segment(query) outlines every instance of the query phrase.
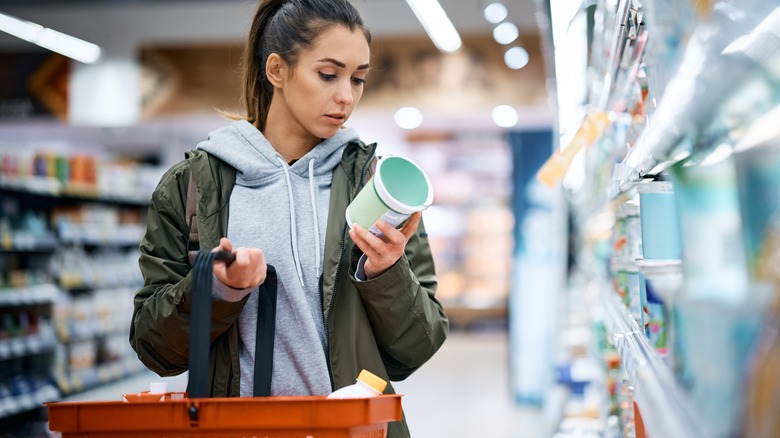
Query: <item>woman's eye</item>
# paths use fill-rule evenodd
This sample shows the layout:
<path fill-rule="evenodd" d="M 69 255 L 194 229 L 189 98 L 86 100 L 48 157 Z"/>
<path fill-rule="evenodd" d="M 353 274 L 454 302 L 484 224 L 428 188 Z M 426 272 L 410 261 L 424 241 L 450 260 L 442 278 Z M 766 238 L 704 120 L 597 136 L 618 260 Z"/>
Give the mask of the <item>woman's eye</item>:
<path fill-rule="evenodd" d="M 336 77 L 336 75 L 332 74 L 327 74 L 320 72 L 318 72 L 319 76 L 324 80 L 327 81 L 331 81 L 335 79 Z"/>
<path fill-rule="evenodd" d="M 366 80 L 361 78 L 354 78 L 353 76 L 352 81 L 357 85 L 364 85 L 366 82 Z"/>

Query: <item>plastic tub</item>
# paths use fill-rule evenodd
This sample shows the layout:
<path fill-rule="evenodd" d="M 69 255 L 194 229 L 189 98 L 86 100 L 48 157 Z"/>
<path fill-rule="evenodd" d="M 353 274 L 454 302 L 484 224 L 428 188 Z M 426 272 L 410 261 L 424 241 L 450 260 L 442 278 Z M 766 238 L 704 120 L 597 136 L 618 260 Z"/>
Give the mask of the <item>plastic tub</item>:
<path fill-rule="evenodd" d="M 412 214 L 425 209 L 433 202 L 433 188 L 427 175 L 414 163 L 408 159 L 396 156 L 390 156 L 378 160 L 376 171 L 364 187 L 346 209 L 346 220 L 351 229 L 357 223 L 379 237 L 382 233 L 373 225 L 380 219 L 393 226 L 398 226 Z"/>
<path fill-rule="evenodd" d="M 681 240 L 673 184 L 669 181 L 645 181 L 637 184 L 640 201 L 640 215 L 642 242 L 642 252 L 644 260 L 672 260 L 681 258 Z"/>

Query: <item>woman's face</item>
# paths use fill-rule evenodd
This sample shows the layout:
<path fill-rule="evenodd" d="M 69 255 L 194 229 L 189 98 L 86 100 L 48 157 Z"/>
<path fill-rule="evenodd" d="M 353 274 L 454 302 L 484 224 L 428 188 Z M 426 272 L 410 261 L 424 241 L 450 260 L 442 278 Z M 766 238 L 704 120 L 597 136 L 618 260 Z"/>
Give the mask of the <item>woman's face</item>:
<path fill-rule="evenodd" d="M 298 130 L 301 135 L 311 135 L 317 139 L 328 138 L 334 135 L 347 120 L 362 96 L 365 79 L 369 69 L 370 52 L 367 40 L 360 28 L 353 31 L 342 25 L 332 25 L 321 33 L 310 48 L 302 50 L 298 53 L 298 62 L 292 70 L 286 68 L 282 96 L 288 110 L 286 123 L 288 129 Z"/>

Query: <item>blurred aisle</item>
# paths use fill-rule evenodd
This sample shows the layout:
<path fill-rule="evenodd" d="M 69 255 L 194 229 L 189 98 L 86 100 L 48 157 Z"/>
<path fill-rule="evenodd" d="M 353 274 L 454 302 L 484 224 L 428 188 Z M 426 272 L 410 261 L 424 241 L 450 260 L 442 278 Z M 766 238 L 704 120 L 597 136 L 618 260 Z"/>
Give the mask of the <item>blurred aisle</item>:
<path fill-rule="evenodd" d="M 536 438 L 550 436 L 549 429 L 542 409 L 515 405 L 510 391 L 508 369 L 508 337 L 505 331 L 492 330 L 483 332 L 453 332 L 437 354 L 406 381 L 393 384 L 399 393 L 404 394 L 403 403 L 412 436 L 416 438 Z"/>

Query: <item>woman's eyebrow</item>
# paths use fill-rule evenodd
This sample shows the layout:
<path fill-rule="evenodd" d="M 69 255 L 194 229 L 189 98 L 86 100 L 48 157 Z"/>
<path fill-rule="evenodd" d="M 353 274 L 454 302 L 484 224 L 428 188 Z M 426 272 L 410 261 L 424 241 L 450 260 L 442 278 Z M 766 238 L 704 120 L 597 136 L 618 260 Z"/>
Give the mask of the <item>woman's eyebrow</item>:
<path fill-rule="evenodd" d="M 332 58 L 323 58 L 318 60 L 318 62 L 326 62 L 331 63 L 335 65 L 340 68 L 344 68 L 347 66 L 342 62 Z M 364 70 L 369 68 L 369 64 L 365 64 L 358 66 L 357 70 Z"/>

